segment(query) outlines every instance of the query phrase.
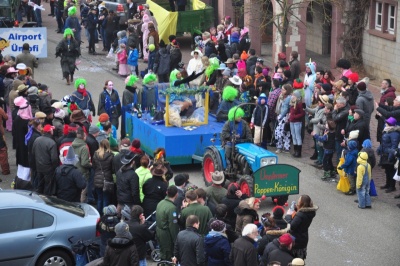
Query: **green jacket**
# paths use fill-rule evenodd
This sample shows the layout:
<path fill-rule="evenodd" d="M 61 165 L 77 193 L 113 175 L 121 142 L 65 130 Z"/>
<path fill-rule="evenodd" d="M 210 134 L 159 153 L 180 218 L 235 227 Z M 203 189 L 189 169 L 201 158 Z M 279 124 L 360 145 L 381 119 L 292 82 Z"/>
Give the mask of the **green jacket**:
<path fill-rule="evenodd" d="M 161 258 L 164 259 L 171 258 L 173 253 L 173 249 L 179 230 L 178 217 L 178 213 L 175 204 L 171 200 L 166 197 L 166 198 L 158 203 L 156 210 L 156 235 L 160 248 Z"/>
<path fill-rule="evenodd" d="M 144 196 L 142 188 L 143 188 L 143 184 L 149 179 L 153 176 L 152 175 L 149 169 L 142 166 L 141 166 L 135 170 L 135 171 L 139 178 L 139 184 L 140 194 L 140 198 L 141 202 L 143 202 Z"/>
<path fill-rule="evenodd" d="M 78 169 L 86 179 L 86 181 L 89 177 L 91 167 L 92 167 L 89 149 L 86 143 L 83 139 L 75 138 L 76 139 L 72 142 L 72 146 L 76 155 L 78 156 L 79 160 L 79 162 L 75 165 Z"/>
<path fill-rule="evenodd" d="M 182 210 L 180 221 L 181 225 L 185 225 L 186 223 L 186 218 L 190 215 L 196 215 L 199 219 L 200 224 L 199 226 L 198 233 L 204 236 L 208 234 L 209 230 L 208 225 L 207 225 L 209 221 L 212 217 L 212 214 L 210 210 L 207 206 L 204 206 L 196 202 L 197 203 L 192 203 Z"/>

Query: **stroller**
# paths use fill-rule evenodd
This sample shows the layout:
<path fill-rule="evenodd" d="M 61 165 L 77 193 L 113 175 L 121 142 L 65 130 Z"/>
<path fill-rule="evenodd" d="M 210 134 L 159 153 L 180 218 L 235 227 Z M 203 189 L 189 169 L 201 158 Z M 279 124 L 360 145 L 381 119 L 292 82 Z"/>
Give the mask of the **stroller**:
<path fill-rule="evenodd" d="M 155 239 L 147 242 L 147 253 L 151 258 L 154 262 L 160 262 L 161 258 L 159 246 Z M 122 217 L 120 218 L 124 221 L 129 221 L 131 216 L 131 210 L 129 206 L 125 205 L 121 212 Z M 145 222 L 148 227 L 148 229 L 153 231 L 155 230 L 156 222 L 150 223 L 149 220 L 156 214 L 155 210 L 152 214 L 145 218 L 146 222 Z"/>

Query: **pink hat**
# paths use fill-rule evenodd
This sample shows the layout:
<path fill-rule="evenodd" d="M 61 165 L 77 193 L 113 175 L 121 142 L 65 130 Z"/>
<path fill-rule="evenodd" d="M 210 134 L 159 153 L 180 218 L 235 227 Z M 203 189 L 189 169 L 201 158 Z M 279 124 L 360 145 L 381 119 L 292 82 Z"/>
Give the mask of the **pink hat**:
<path fill-rule="evenodd" d="M 275 73 L 273 77 L 273 79 L 282 79 L 281 75 L 278 74 L 280 73 Z"/>
<path fill-rule="evenodd" d="M 242 36 L 250 31 L 249 30 L 247 27 L 244 27 L 241 31 L 240 33 L 241 35 Z"/>
<path fill-rule="evenodd" d="M 20 108 L 21 109 L 22 109 L 28 106 L 28 102 L 24 97 L 20 96 L 16 98 L 15 97 L 14 104 L 14 105 Z"/>
<path fill-rule="evenodd" d="M 13 67 L 9 67 L 7 70 L 7 74 L 10 73 L 17 73 L 18 71 Z"/>

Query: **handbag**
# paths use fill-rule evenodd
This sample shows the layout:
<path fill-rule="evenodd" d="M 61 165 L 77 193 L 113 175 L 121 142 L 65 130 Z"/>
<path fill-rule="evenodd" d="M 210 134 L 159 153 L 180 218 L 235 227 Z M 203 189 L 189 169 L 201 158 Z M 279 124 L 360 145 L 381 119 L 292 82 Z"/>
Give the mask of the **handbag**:
<path fill-rule="evenodd" d="M 112 193 L 114 192 L 114 182 L 106 180 L 105 177 L 104 172 L 103 172 L 101 164 L 100 163 L 101 172 L 102 170 L 104 184 L 103 187 L 103 192 Z"/>
<path fill-rule="evenodd" d="M 371 179 L 370 184 L 370 190 L 369 192 L 370 196 L 378 196 L 376 189 L 375 184 L 373 179 Z"/>

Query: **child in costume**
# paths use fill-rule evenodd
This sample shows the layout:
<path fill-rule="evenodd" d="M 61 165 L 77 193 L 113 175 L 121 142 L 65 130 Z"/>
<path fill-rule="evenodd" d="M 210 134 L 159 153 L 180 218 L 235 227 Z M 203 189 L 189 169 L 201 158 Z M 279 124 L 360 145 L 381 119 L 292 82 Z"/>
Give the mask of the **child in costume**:
<path fill-rule="evenodd" d="M 268 99 L 266 95 L 263 92 L 258 98 L 258 103 L 253 112 L 251 119 L 250 127 L 254 127 L 255 128 L 254 133 L 254 144 L 259 145 L 261 145 L 261 143 L 263 139 L 263 135 L 264 127 L 268 124 L 266 124 L 268 116 L 268 108 L 267 103 Z"/>
<path fill-rule="evenodd" d="M 337 168 L 341 170 L 343 169 L 349 179 L 350 183 L 350 190 L 345 194 L 348 195 L 354 195 L 356 192 L 356 179 L 354 174 L 356 169 L 357 161 L 357 156 L 358 152 L 357 145 L 358 147 L 357 141 L 353 140 L 350 140 L 347 145 L 349 150 L 346 154 L 345 156 L 345 160 L 344 164 Z"/>
<path fill-rule="evenodd" d="M 365 152 L 361 152 L 358 154 L 357 163 L 358 163 L 357 172 L 356 185 L 358 200 L 358 207 L 362 209 L 367 208 L 371 208 L 370 186 L 371 176 L 372 178 L 371 169 L 371 165 L 367 162 L 368 158 L 368 154 Z"/>
<path fill-rule="evenodd" d="M 313 91 L 314 93 L 314 88 L 316 76 L 316 64 L 317 63 L 309 61 L 311 62 L 306 63 L 306 74 L 304 78 L 305 98 L 304 97 L 307 108 L 311 106 Z"/>
<path fill-rule="evenodd" d="M 228 119 L 228 114 L 230 109 L 239 104 L 240 104 L 237 99 L 239 93 L 237 89 L 231 86 L 228 86 L 223 89 L 222 98 L 223 99 L 216 113 L 217 121 L 221 122 L 222 121 L 227 121 Z M 242 118 L 245 115 L 243 114 Z M 244 112 L 242 108 L 241 110 Z"/>
<path fill-rule="evenodd" d="M 131 69 L 130 71 L 128 64 L 127 66 L 127 55 L 126 46 L 123 42 L 122 44 L 121 42 L 119 51 L 117 54 L 119 66 L 118 74 L 124 77 L 131 73 Z"/>
<path fill-rule="evenodd" d="M 90 110 L 95 116 L 95 108 L 94 103 L 93 103 L 91 94 L 86 89 L 87 83 L 85 79 L 81 78 L 80 78 L 75 81 L 75 87 L 76 91 L 73 92 L 70 96 L 70 102 L 76 104 L 77 107 L 82 110 Z M 68 113 L 72 113 L 73 110 L 71 110 L 73 104 L 69 104 L 68 109 Z"/>

